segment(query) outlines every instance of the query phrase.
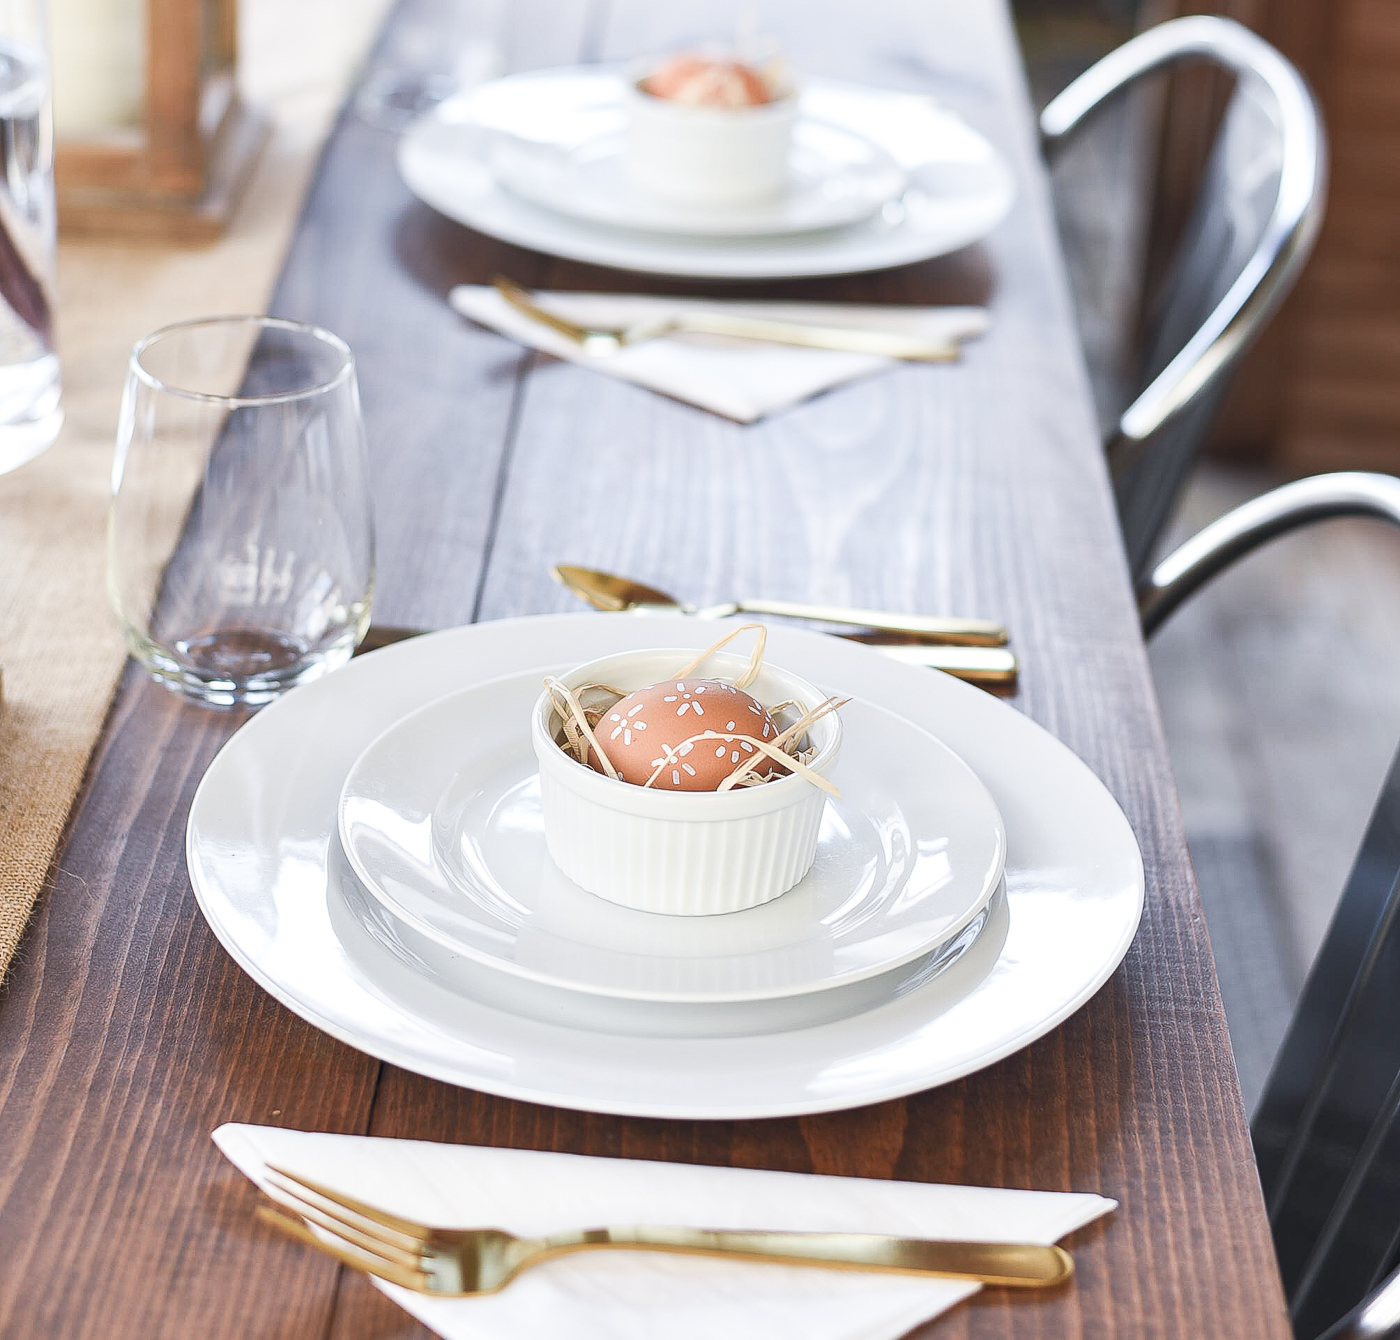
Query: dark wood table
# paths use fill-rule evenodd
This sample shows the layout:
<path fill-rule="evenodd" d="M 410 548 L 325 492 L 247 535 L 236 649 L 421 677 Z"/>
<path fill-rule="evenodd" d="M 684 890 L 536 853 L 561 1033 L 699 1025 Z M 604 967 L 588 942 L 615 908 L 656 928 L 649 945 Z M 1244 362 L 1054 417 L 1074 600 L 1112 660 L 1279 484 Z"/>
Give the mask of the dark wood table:
<path fill-rule="evenodd" d="M 1111 502 L 1014 39 L 1003 0 L 796 0 L 763 13 L 799 68 L 935 92 L 1008 154 L 1020 180 L 1017 207 L 982 247 L 902 271 L 763 289 L 774 294 L 890 302 L 990 301 L 993 328 L 958 367 L 903 366 L 746 429 L 571 365 L 541 359 L 455 318 L 443 300 L 449 284 L 506 271 L 526 283 L 580 288 L 639 286 L 635 280 L 520 252 L 460 229 L 414 202 L 396 176 L 390 136 L 343 118 L 316 177 L 272 310 L 331 326 L 356 347 L 375 471 L 381 558 L 380 618 L 424 627 L 571 607 L 546 574 L 549 561 L 569 558 L 644 576 L 702 601 L 745 592 L 1004 618 L 1025 666 L 1016 705 L 1088 760 L 1126 809 L 1147 861 L 1147 915 L 1123 966 L 1087 1006 L 1043 1040 L 971 1078 L 878 1107 L 798 1120 L 705 1123 L 622 1119 L 534 1106 L 449 1087 L 376 1061 L 323 1036 L 259 991 L 225 955 L 199 916 L 185 870 L 182 836 L 194 786 L 241 717 L 190 707 L 129 671 L 121 684 L 42 906 L 0 1003 L 0 1334 L 7 1336 L 400 1336 L 421 1332 L 364 1281 L 254 1225 L 252 1189 L 218 1157 L 208 1133 L 223 1120 L 656 1159 L 1104 1193 L 1121 1199 L 1119 1213 L 1074 1238 L 1078 1282 L 1051 1298 L 987 1292 L 935 1324 L 940 1336 L 1282 1337 L 1289 1333 L 1219 998 Z M 494 7 L 496 35 L 512 69 L 624 56 L 726 31 L 710 4 L 523 0 Z M 384 64 L 423 11 L 403 8 L 375 57 Z M 696 487 L 688 465 L 699 450 L 732 468 Z"/>

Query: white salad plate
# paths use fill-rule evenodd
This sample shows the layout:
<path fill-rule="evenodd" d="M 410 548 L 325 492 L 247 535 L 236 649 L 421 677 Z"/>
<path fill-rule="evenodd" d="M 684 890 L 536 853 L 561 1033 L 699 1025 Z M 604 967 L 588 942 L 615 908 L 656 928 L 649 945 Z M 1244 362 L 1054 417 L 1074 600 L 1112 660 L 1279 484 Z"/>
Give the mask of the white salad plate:
<path fill-rule="evenodd" d="M 527 200 L 589 224 L 682 236 L 749 237 L 802 233 L 843 226 L 866 219 L 905 190 L 909 178 L 888 153 L 864 137 L 834 125 L 805 118 L 795 125 L 788 166 L 789 188 L 775 200 L 744 207 L 695 208 L 674 204 L 638 188 L 628 173 L 625 136 L 620 130 L 600 133 L 578 145 L 545 144 L 504 135 L 491 147 L 490 165 L 500 183 Z"/>
<path fill-rule="evenodd" d="M 816 157 L 803 153 L 826 128 L 825 157 L 839 160 L 834 135 L 845 135 L 847 159 L 855 142 L 873 147 L 869 166 L 857 174 L 849 160 L 829 180 L 837 199 L 858 178 L 879 181 L 876 162 L 891 163 L 906 182 L 876 206 L 837 226 L 806 226 L 806 231 L 762 230 L 732 236 L 715 229 L 710 210 L 697 210 L 683 232 L 676 206 L 657 206 L 671 225 L 656 231 L 657 212 L 648 226 L 615 226 L 616 210 L 600 218 L 597 185 L 617 170 L 616 153 L 603 152 L 601 166 L 590 166 L 587 146 L 617 144 L 624 126 L 624 77 L 616 70 L 582 67 L 508 76 L 440 104 L 401 139 L 398 154 L 399 171 L 418 198 L 453 220 L 507 242 L 554 255 L 639 272 L 726 279 L 756 279 L 855 273 L 912 263 L 961 248 L 982 238 L 1003 219 L 1014 199 L 1015 183 L 1008 163 L 982 136 L 926 96 L 815 79 L 802 89 L 794 205 L 812 219 Z M 581 173 L 594 181 L 584 203 L 561 209 L 569 178 Z M 551 160 L 560 174 L 549 184 Z"/>
<path fill-rule="evenodd" d="M 396 720 L 466 686 L 530 669 L 658 646 L 709 647 L 726 625 L 688 617 L 584 614 L 505 620 L 432 634 L 380 650 L 287 695 L 254 717 L 222 748 L 197 789 L 187 829 L 187 859 L 195 894 L 208 924 L 238 964 L 287 1007 L 333 1036 L 391 1063 L 440 1080 L 512 1098 L 615 1114 L 695 1119 L 776 1117 L 859 1106 L 945 1083 L 991 1064 L 1045 1034 L 1081 1006 L 1103 985 L 1127 952 L 1141 915 L 1144 885 L 1141 855 L 1124 815 L 1094 774 L 1058 741 L 1005 703 L 950 677 L 895 662 L 860 644 L 796 629 L 770 629 L 768 657 L 824 687 L 898 714 L 941 740 L 977 773 L 1002 815 L 1008 840 L 1003 895 L 993 896 L 982 931 L 941 971 L 867 980 L 846 989 L 874 993 L 855 1013 L 735 1035 L 728 1015 L 766 1002 L 690 1006 L 716 1016 L 714 1035 L 655 1036 L 642 1021 L 658 1004 L 600 999 L 617 1014 L 609 1028 L 566 1004 L 589 997 L 545 987 L 493 972 L 419 934 L 350 879 L 335 831 L 340 790 L 356 758 Z M 476 977 L 539 996 L 539 1008 L 518 1009 L 493 989 L 474 990 Z M 822 1000 L 818 994 L 778 1002 L 789 1008 Z"/>
<path fill-rule="evenodd" d="M 636 1001 L 747 1002 L 824 992 L 888 973 L 940 950 L 985 910 L 1002 876 L 1007 845 L 1002 821 L 988 792 L 965 763 L 925 731 L 883 708 L 859 700 L 843 707 L 844 745 L 832 778 L 843 794 L 826 802 L 813 869 L 792 890 L 760 906 L 716 916 L 668 916 L 624 907 L 588 893 L 563 875 L 546 851 L 537 760 L 525 731 L 546 673 L 565 674 L 573 665 L 563 662 L 476 685 L 409 714 L 373 741 L 351 768 L 340 793 L 338 820 L 342 846 L 359 880 L 391 913 L 446 949 L 499 972 L 552 987 Z"/>

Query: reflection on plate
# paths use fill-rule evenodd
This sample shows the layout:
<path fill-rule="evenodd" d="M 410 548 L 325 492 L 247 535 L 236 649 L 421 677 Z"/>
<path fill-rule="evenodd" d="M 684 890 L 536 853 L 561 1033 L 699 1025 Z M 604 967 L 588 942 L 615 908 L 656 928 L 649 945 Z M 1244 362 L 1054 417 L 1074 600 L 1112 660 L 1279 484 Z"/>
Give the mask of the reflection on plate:
<path fill-rule="evenodd" d="M 546 164 L 586 152 L 587 145 L 617 144 L 623 128 L 623 79 L 617 72 L 584 67 L 509 76 L 448 101 L 424 118 L 399 142 L 398 163 L 406 183 L 423 201 L 452 219 L 502 240 L 547 253 L 632 271 L 715 278 L 754 279 L 852 273 L 912 263 L 958 249 L 984 237 L 1008 212 L 1016 190 L 1004 158 L 978 133 L 925 96 L 815 79 L 802 89 L 802 124 L 846 136 L 845 145 L 869 144 L 905 177 L 906 187 L 844 226 L 765 234 L 703 236 L 694 225 L 686 234 L 608 226 L 611 219 L 563 211 L 550 182 L 552 171 L 530 171 L 527 154 L 541 153 Z M 512 166 L 498 157 L 505 136 L 521 153 Z M 825 153 L 835 154 L 835 140 L 826 140 Z"/>
<path fill-rule="evenodd" d="M 490 149 L 490 167 L 500 182 L 527 200 L 590 224 L 649 232 L 716 237 L 746 237 L 799 233 L 843 226 L 869 217 L 904 191 L 908 177 L 886 152 L 864 137 L 819 121 L 802 120 L 794 127 L 787 192 L 777 200 L 743 208 L 687 208 L 650 195 L 631 181 L 625 160 L 625 136 L 608 133 L 569 147 L 502 136 Z"/>
<path fill-rule="evenodd" d="M 765 1036 L 827 1024 L 877 1008 L 924 987 L 958 963 L 977 945 L 976 971 L 990 971 L 1006 938 L 1007 918 L 1004 884 L 969 924 L 921 958 L 881 975 L 811 995 L 703 1004 L 649 1001 L 640 1009 L 635 1001 L 560 989 L 523 980 L 455 954 L 401 920 L 364 889 L 337 841 L 331 844 L 327 911 L 338 940 L 377 987 L 390 993 L 406 1013 L 421 1012 L 425 998 L 435 1001 L 445 1027 L 460 1027 L 464 1001 L 557 1027 L 630 1037 L 708 1039 Z"/>
<path fill-rule="evenodd" d="M 890 972 L 941 947 L 983 911 L 1002 875 L 1007 844 L 1001 818 L 984 786 L 963 762 L 928 733 L 883 708 L 855 700 L 843 707 L 844 745 L 834 776 L 842 799 L 827 801 L 814 869 L 788 893 L 759 907 L 715 917 L 675 917 L 637 911 L 596 898 L 565 878 L 546 853 L 536 761 L 525 729 L 545 673 L 565 673 L 563 665 L 525 671 L 456 693 L 400 720 L 370 745 L 350 769 L 339 799 L 341 843 L 361 881 L 391 912 L 446 948 L 512 976 L 562 989 L 633 1000 L 685 1002 L 753 1001 L 824 991 Z"/>

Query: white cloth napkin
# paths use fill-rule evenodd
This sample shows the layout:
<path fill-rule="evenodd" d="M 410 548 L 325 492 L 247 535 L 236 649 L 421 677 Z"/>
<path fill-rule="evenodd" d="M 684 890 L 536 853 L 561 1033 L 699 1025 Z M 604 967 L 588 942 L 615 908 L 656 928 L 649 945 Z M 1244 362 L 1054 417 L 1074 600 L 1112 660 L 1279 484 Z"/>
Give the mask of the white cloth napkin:
<path fill-rule="evenodd" d="M 584 1226 L 661 1223 L 698 1227 L 847 1231 L 1049 1244 L 1117 1207 L 1115 1201 L 1096 1196 L 892 1182 L 312 1133 L 228 1123 L 212 1134 L 219 1149 L 260 1186 L 268 1161 L 410 1218 L 445 1226 L 491 1226 L 530 1236 Z M 377 1287 L 447 1340 L 653 1340 L 769 1340 L 776 1335 L 801 1335 L 810 1340 L 893 1340 L 977 1291 L 978 1284 L 643 1253 L 603 1252 L 567 1256 L 531 1269 L 499 1293 L 475 1298 L 436 1299 L 375 1280 Z"/>
<path fill-rule="evenodd" d="M 607 355 L 587 355 L 565 337 L 513 309 L 493 287 L 462 285 L 451 290 L 450 301 L 459 313 L 518 342 L 746 423 L 800 402 L 824 390 L 890 366 L 893 360 L 873 355 L 685 335 L 665 336 Z M 646 296 L 548 292 L 536 295 L 542 306 L 577 324 L 615 326 L 686 310 L 704 310 L 891 331 L 937 339 L 966 339 L 982 334 L 988 325 L 987 310 L 977 307 L 890 307 L 789 303 L 731 302 Z"/>

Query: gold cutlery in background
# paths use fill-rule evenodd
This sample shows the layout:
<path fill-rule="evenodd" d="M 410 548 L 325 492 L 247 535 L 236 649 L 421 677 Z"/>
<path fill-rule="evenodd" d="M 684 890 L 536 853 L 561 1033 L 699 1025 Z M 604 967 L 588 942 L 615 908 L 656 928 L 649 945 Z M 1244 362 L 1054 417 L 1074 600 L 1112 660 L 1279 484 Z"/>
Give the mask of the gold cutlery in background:
<path fill-rule="evenodd" d="M 622 349 L 673 333 L 707 334 L 769 343 L 866 353 L 904 360 L 942 362 L 959 359 L 960 347 L 956 340 L 931 339 L 891 331 L 826 325 L 711 311 L 679 312 L 672 316 L 639 321 L 625 326 L 584 326 L 557 315 L 538 304 L 530 292 L 502 276 L 494 278 L 493 285 L 510 306 L 573 342 L 588 355 L 608 356 Z"/>
<path fill-rule="evenodd" d="M 676 1227 L 636 1226 L 584 1229 L 528 1240 L 494 1229 L 440 1229 L 397 1216 L 281 1169 L 269 1168 L 267 1195 L 292 1215 L 265 1205 L 258 1208 L 259 1217 L 300 1241 L 348 1265 L 420 1293 L 453 1297 L 495 1292 L 534 1264 L 565 1254 L 596 1249 L 645 1250 L 809 1266 L 934 1276 L 1008 1287 L 1039 1288 L 1061 1284 L 1073 1274 L 1073 1259 L 1060 1247 L 1031 1244 L 941 1241 L 868 1234 L 716 1231 Z"/>
<path fill-rule="evenodd" d="M 1007 630 L 991 621 L 973 618 L 943 617 L 762 599 L 744 599 L 698 609 L 670 594 L 633 579 L 577 565 L 557 564 L 550 569 L 552 577 L 596 608 L 606 611 L 653 610 L 720 618 L 742 612 L 835 623 L 903 635 L 924 643 L 995 647 L 1004 646 L 1008 639 Z"/>
<path fill-rule="evenodd" d="M 864 642 L 883 653 L 903 662 L 940 670 L 994 693 L 1007 693 L 1015 689 L 1019 665 L 1014 655 L 1006 648 L 936 645 L 905 641 L 880 642 L 880 634 L 844 634 L 851 640 Z M 365 653 L 424 634 L 430 630 L 379 624 L 372 624 L 357 650 Z"/>
<path fill-rule="evenodd" d="M 843 634 L 847 639 L 860 642 L 890 658 L 908 664 L 940 670 L 989 691 L 1005 694 L 1013 692 L 1017 685 L 1019 667 L 1016 655 L 1007 649 L 949 645 L 930 646 L 882 634 Z"/>

